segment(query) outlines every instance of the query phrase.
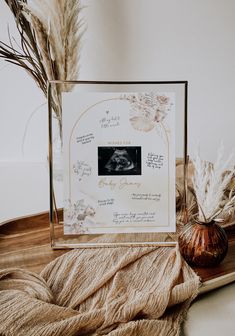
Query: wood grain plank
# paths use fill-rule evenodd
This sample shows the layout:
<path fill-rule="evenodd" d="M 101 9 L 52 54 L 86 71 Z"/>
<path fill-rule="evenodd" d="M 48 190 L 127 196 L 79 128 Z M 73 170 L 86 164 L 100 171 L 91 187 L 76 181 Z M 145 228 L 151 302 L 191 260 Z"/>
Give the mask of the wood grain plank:
<path fill-rule="evenodd" d="M 69 251 L 67 250 L 52 250 L 50 244 L 50 240 L 49 217 L 48 213 L 41 213 L 41 214 L 15 219 L 5 223 L 0 226 L 0 269 L 16 267 L 19 268 L 24 268 L 38 273 L 50 262 L 59 256 Z M 201 277 L 203 284 L 201 288 L 201 293 L 217 288 L 233 281 L 235 281 L 235 230 L 233 229 L 227 231 L 229 239 L 229 248 L 227 256 L 221 264 L 215 267 L 207 268 L 203 268 L 193 267 L 197 274 Z"/>

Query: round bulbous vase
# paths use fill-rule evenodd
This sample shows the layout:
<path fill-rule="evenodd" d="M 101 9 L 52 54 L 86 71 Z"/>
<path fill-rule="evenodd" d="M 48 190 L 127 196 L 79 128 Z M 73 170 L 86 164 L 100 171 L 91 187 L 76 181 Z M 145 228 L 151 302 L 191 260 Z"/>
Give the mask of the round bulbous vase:
<path fill-rule="evenodd" d="M 178 238 L 179 246 L 182 255 L 187 262 L 191 265 L 202 267 L 206 267 L 218 265 L 225 257 L 227 253 L 228 249 L 228 239 L 226 233 L 222 227 L 214 221 L 207 223 L 196 221 L 192 221 L 186 224 L 180 233 Z"/>

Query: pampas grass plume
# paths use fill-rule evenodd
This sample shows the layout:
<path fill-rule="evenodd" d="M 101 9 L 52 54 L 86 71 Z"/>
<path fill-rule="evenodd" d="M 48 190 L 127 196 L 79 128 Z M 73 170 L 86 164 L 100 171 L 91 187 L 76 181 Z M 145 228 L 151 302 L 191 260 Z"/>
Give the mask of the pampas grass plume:
<path fill-rule="evenodd" d="M 198 220 L 202 222 L 209 222 L 217 219 L 223 210 L 230 208 L 234 204 L 235 198 L 230 198 L 228 202 L 221 208 L 221 204 L 223 200 L 224 192 L 230 181 L 234 173 L 234 169 L 231 168 L 232 160 L 232 154 L 226 160 L 224 157 L 224 147 L 221 145 L 218 150 L 217 158 L 214 165 L 206 161 L 202 160 L 199 154 L 199 149 L 196 155 L 192 160 L 194 167 L 194 175 L 192 179 L 194 190 L 196 197 L 199 210 Z"/>

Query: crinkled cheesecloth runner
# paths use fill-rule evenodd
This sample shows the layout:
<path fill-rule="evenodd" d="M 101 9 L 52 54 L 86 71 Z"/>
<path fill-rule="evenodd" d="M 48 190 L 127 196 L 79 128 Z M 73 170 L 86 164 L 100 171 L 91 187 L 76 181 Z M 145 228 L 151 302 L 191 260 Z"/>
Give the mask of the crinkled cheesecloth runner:
<path fill-rule="evenodd" d="M 183 260 L 177 247 L 120 247 L 112 248 L 73 250 L 56 259 L 45 267 L 40 275 L 19 269 L 0 270 L 0 335 L 15 336 L 87 335 L 132 336 L 179 335 L 180 324 L 185 317 L 191 301 L 196 297 L 200 283 L 199 278 Z"/>

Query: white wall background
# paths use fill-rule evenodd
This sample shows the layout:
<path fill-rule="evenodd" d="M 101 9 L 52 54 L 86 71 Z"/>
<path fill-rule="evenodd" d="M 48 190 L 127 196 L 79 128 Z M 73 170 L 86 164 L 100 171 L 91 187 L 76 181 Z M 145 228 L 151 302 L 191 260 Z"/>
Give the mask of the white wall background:
<path fill-rule="evenodd" d="M 179 0 L 175 1 L 161 0 L 82 0 L 86 7 L 83 12 L 87 28 L 84 38 L 81 59 L 80 79 L 95 80 L 189 80 L 189 152 L 192 153 L 196 143 L 200 142 L 204 157 L 210 160 L 214 159 L 218 145 L 222 138 L 227 152 L 232 151 L 235 146 L 234 136 L 235 122 L 235 108 L 234 104 L 235 90 L 235 0 L 229 0 Z M 45 161 L 47 154 L 47 110 L 46 105 L 39 107 L 46 101 L 32 79 L 23 70 L 10 65 L 6 66 L 4 62 L 0 59 L 0 161 Z M 0 39 L 7 41 L 7 23 L 13 36 L 17 34 L 11 14 L 4 1 L 0 1 Z M 22 151 L 23 139 L 26 125 L 31 115 L 31 118 Z"/>

